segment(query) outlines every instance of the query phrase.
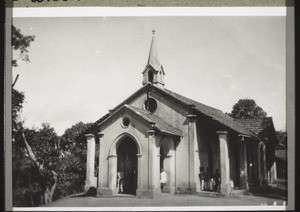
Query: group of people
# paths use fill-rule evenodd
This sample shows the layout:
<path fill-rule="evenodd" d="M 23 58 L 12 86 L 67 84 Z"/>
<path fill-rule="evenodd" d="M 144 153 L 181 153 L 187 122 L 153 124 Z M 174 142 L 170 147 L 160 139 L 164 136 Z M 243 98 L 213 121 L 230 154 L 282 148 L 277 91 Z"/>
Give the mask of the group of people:
<path fill-rule="evenodd" d="M 216 169 L 214 174 L 212 175 L 210 170 L 208 166 L 205 172 L 204 167 L 200 167 L 199 180 L 200 178 L 200 187 L 202 191 L 213 191 L 217 192 L 220 191 L 220 186 L 221 182 L 219 170 L 217 169 Z"/>
<path fill-rule="evenodd" d="M 200 187 L 202 191 L 213 191 L 217 192 L 220 191 L 220 186 L 221 182 L 219 170 L 217 169 L 216 169 L 214 174 L 212 175 L 210 170 L 208 166 L 205 172 L 204 167 L 200 167 L 199 180 L 200 178 Z M 117 174 L 118 183 L 119 193 L 123 193 L 124 181 L 124 173 L 121 171 L 120 170 Z M 167 176 L 165 171 L 163 170 L 165 169 L 161 169 L 160 176 L 160 188 L 162 193 L 164 188 L 164 187 L 167 181 Z"/>

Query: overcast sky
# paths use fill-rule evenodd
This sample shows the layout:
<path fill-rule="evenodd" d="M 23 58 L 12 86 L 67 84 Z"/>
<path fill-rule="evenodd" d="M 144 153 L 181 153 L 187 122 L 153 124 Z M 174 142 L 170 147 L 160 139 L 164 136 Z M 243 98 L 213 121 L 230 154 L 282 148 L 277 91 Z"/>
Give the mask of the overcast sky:
<path fill-rule="evenodd" d="M 276 130 L 286 130 L 286 105 L 285 24 L 285 17 L 115 17 L 73 18 L 14 18 L 13 23 L 24 35 L 36 35 L 35 41 L 29 47 L 30 63 L 20 63 L 18 68 L 14 68 L 13 75 L 21 74 L 15 88 L 25 93 L 26 101 L 22 113 L 26 127 L 40 127 L 41 123 L 48 122 L 60 136 L 68 128 L 80 121 L 85 122 L 94 122 L 142 86 L 142 72 L 147 62 L 152 34 L 152 28 L 156 29 L 156 39 L 159 57 L 165 71 L 165 87 L 171 90 L 202 103 L 222 110 L 224 112 L 231 112 L 233 106 L 240 98 L 251 98 L 273 118 Z"/>

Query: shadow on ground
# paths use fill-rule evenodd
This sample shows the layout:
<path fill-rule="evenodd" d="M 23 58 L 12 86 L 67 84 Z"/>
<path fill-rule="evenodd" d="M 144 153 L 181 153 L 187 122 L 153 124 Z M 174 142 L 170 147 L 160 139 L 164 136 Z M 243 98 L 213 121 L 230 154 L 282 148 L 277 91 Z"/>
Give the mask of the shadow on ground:
<path fill-rule="evenodd" d="M 279 199 L 283 200 L 287 200 L 287 189 L 283 187 L 278 186 L 265 186 L 267 187 L 259 188 L 254 188 L 250 189 L 250 192 L 252 195 L 266 197 Z"/>
<path fill-rule="evenodd" d="M 86 192 L 85 192 L 78 194 L 72 195 L 71 198 L 84 197 L 95 197 L 97 194 L 97 189 L 94 187 L 90 187 L 88 191 Z"/>

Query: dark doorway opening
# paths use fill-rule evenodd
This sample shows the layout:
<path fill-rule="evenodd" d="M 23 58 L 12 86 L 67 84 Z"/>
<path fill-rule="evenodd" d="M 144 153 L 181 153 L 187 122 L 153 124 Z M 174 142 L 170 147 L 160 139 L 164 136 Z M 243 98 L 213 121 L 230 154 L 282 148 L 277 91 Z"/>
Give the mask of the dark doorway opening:
<path fill-rule="evenodd" d="M 121 171 L 124 173 L 124 180 L 123 193 L 136 195 L 137 183 L 137 147 L 135 143 L 131 138 L 127 137 L 122 140 L 117 149 L 118 160 L 117 163 L 117 168 L 118 172 Z"/>

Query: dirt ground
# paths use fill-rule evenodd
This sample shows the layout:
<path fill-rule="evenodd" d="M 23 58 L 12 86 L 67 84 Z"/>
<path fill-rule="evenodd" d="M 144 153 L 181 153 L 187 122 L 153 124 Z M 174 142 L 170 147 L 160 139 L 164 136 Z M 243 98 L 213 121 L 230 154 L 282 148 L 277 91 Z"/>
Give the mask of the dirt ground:
<path fill-rule="evenodd" d="M 283 199 L 258 196 L 250 195 L 238 197 L 209 197 L 194 195 L 178 195 L 162 194 L 159 198 L 147 199 L 143 199 L 132 196 L 106 197 L 79 197 L 71 196 L 64 198 L 43 206 L 44 207 L 142 207 L 150 207 L 148 206 L 157 207 L 162 207 L 169 206 L 167 207 L 181 206 L 179 207 L 186 206 L 248 206 L 279 205 L 283 206 L 285 200 Z"/>

